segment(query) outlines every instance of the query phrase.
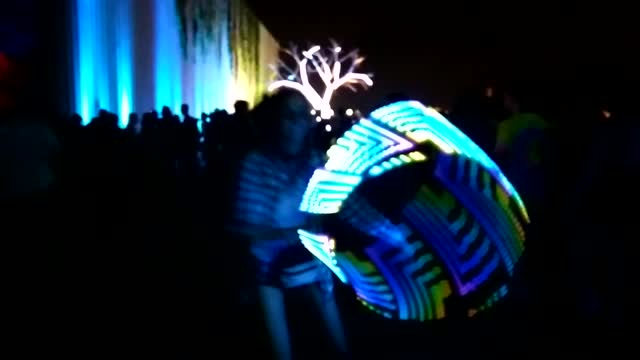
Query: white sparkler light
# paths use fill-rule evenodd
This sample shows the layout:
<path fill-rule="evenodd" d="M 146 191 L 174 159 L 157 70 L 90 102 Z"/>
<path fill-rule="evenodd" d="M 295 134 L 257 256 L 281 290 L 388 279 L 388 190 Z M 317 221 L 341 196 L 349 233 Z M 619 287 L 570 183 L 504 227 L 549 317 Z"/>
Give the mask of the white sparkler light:
<path fill-rule="evenodd" d="M 279 78 L 268 86 L 268 91 L 272 92 L 280 88 L 289 88 L 300 92 L 319 113 L 323 119 L 330 119 L 334 113 L 330 103 L 333 95 L 338 88 L 345 87 L 356 92 L 356 84 L 366 88 L 373 85 L 371 75 L 353 72 L 365 59 L 359 56 L 356 49 L 346 55 L 341 56 L 342 48 L 334 43 L 329 49 L 323 49 L 319 46 L 314 46 L 305 51 L 298 52 L 296 47 L 284 51 L 287 56 L 295 61 L 295 71 L 281 60 L 275 69 Z M 315 72 L 324 85 L 324 90 L 322 94 L 314 88 L 310 81 L 310 76 Z M 348 64 L 347 70 L 343 72 L 343 64 Z"/>

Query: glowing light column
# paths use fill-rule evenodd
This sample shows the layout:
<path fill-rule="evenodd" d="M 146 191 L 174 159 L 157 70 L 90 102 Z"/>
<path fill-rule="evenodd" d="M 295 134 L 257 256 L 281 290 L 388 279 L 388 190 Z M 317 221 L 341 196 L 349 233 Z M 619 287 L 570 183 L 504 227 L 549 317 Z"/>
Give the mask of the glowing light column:
<path fill-rule="evenodd" d="M 74 65 L 75 79 L 76 108 L 83 120 L 83 124 L 87 124 L 91 119 L 93 109 L 91 105 L 94 99 L 93 82 L 94 84 L 93 48 L 96 23 L 94 17 L 96 2 L 76 1 L 74 11 L 76 21 L 74 30 L 76 36 L 73 48 L 75 61 Z"/>
<path fill-rule="evenodd" d="M 314 46 L 300 54 L 295 47 L 284 51 L 287 56 L 295 62 L 294 66 L 288 66 L 283 60 L 274 68 L 279 78 L 268 86 L 268 91 L 272 92 L 280 88 L 288 88 L 296 90 L 303 94 L 312 106 L 319 111 L 322 119 L 329 119 L 335 114 L 331 106 L 331 100 L 336 90 L 343 87 L 356 91 L 356 85 L 367 87 L 374 85 L 370 75 L 353 72 L 365 59 L 359 56 L 357 49 L 341 57 L 342 48 L 335 44 L 332 48 L 322 51 L 321 46 Z M 316 73 L 324 85 L 324 90 L 321 96 L 311 83 L 309 74 Z M 343 72 L 343 63 L 350 63 L 349 67 Z M 280 74 L 286 73 L 284 77 Z"/>
<path fill-rule="evenodd" d="M 129 119 L 129 115 L 132 111 L 133 85 L 132 45 L 131 2 L 127 0 L 112 1 L 111 5 L 117 7 L 114 15 L 116 16 L 116 62 L 118 98 L 117 99 L 117 107 L 121 127 L 126 127 Z"/>
<path fill-rule="evenodd" d="M 75 107 L 86 125 L 99 109 L 106 109 L 117 113 L 120 119 L 120 126 L 127 126 L 129 113 L 133 111 L 133 76 L 132 21 L 133 12 L 131 8 L 133 2 L 129 0 L 75 0 L 73 10 L 74 28 L 73 41 L 75 88 Z"/>
<path fill-rule="evenodd" d="M 180 43 L 179 33 L 175 30 L 179 27 L 178 19 L 179 19 L 175 6 L 167 6 L 166 0 L 154 0 L 155 19 L 154 23 L 155 27 L 155 42 L 154 46 L 155 54 L 155 59 L 154 63 L 155 69 L 155 108 L 159 111 L 165 106 L 169 106 L 175 113 L 179 113 L 182 102 L 182 51 Z"/>

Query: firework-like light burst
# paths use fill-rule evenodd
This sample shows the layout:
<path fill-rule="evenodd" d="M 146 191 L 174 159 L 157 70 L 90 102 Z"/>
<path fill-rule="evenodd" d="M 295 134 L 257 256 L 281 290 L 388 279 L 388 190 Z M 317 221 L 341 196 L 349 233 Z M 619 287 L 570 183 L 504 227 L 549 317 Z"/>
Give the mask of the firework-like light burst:
<path fill-rule="evenodd" d="M 273 66 L 273 70 L 277 73 L 277 79 L 269 85 L 268 91 L 272 92 L 280 88 L 288 88 L 296 90 L 303 94 L 315 110 L 319 111 L 322 119 L 330 119 L 334 113 L 330 103 L 333 95 L 339 88 L 344 87 L 356 92 L 358 86 L 365 88 L 373 86 L 372 75 L 355 72 L 356 68 L 364 61 L 364 57 L 359 56 L 357 49 L 345 54 L 340 46 L 333 41 L 330 48 L 322 48 L 316 45 L 304 51 L 299 51 L 297 47 L 293 46 L 283 51 L 285 56 L 281 58 L 277 66 Z M 318 91 L 311 83 L 313 74 L 321 80 L 325 91 Z"/>

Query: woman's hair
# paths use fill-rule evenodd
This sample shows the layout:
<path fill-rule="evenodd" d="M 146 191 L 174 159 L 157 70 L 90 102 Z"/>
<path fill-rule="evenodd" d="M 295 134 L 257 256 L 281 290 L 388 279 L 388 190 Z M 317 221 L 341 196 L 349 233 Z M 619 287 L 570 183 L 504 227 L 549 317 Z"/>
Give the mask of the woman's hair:
<path fill-rule="evenodd" d="M 289 89 L 283 89 L 273 94 L 268 94 L 264 95 L 261 101 L 252 110 L 251 115 L 259 135 L 259 141 L 263 143 L 272 141 L 278 135 L 278 131 L 280 127 L 280 123 L 286 111 L 288 111 L 289 104 L 292 98 L 299 98 L 307 101 L 299 92 Z"/>
<path fill-rule="evenodd" d="M 274 101 L 272 95 L 265 94 L 260 102 L 251 110 L 250 114 L 255 126 L 259 137 L 258 140 L 262 143 L 266 139 L 274 135 L 274 125 L 277 125 L 274 120 L 278 118 L 273 115 L 273 105 Z"/>
<path fill-rule="evenodd" d="M 279 114 L 283 114 L 284 112 L 288 111 L 290 106 L 291 102 L 297 100 L 306 104 L 307 100 L 302 94 L 295 90 L 289 89 L 283 89 L 272 95 L 271 99 L 273 100 L 274 111 Z"/>

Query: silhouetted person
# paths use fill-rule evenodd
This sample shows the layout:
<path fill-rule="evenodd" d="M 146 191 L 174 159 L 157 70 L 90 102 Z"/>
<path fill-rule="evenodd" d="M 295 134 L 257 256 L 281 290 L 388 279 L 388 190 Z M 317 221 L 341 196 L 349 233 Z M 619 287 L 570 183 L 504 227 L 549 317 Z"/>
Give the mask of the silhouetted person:
<path fill-rule="evenodd" d="M 536 216 L 543 206 L 545 182 L 543 167 L 543 160 L 544 149 L 547 143 L 547 130 L 549 126 L 546 120 L 532 110 L 526 97 L 515 92 L 506 92 L 504 96 L 504 104 L 509 116 L 498 124 L 495 150 L 496 158 L 506 174 L 518 190 L 523 199 L 528 205 L 530 215 Z"/>
<path fill-rule="evenodd" d="M 130 113 L 126 129 L 128 134 L 136 135 L 140 133 L 142 124 L 141 124 L 137 113 Z"/>
<path fill-rule="evenodd" d="M 249 104 L 248 102 L 243 100 L 239 100 L 234 103 L 234 107 L 235 113 L 236 114 L 240 116 L 244 116 L 248 115 L 249 111 Z"/>
<path fill-rule="evenodd" d="M 167 106 L 163 106 L 163 107 L 161 110 L 161 117 L 162 119 L 167 121 L 171 120 L 171 119 L 173 115 L 171 109 Z M 188 111 L 188 106 L 187 108 L 187 113 Z M 185 106 L 184 104 L 183 106 Z"/>
<path fill-rule="evenodd" d="M 185 104 L 182 104 L 181 107 L 181 114 L 183 118 L 183 121 L 186 121 L 193 118 L 190 113 L 190 110 L 189 105 Z"/>
<path fill-rule="evenodd" d="M 82 118 L 79 114 L 76 113 L 72 115 L 69 120 L 70 120 L 70 126 L 74 128 L 79 128 L 82 124 L 83 119 Z"/>
<path fill-rule="evenodd" d="M 467 92 L 458 98 L 454 104 L 452 111 L 449 117 L 453 124 L 468 136 L 481 148 L 490 156 L 493 154 L 495 146 L 497 123 L 502 114 L 494 104 L 493 96 L 489 97 L 475 89 Z"/>
<path fill-rule="evenodd" d="M 309 218 L 298 210 L 307 183 L 315 168 L 322 164 L 322 157 L 308 147 L 308 139 L 313 123 L 308 115 L 310 110 L 306 99 L 296 93 L 282 92 L 269 99 L 271 106 L 266 114 L 271 118 L 259 120 L 269 122 L 264 143 L 246 156 L 241 166 L 237 187 L 233 214 L 234 232 L 247 240 L 254 269 L 254 280 L 257 287 L 258 299 L 276 357 L 283 360 L 292 358 L 286 314 L 285 297 L 288 290 L 294 288 L 302 288 L 309 292 L 315 303 L 315 309 L 327 325 L 332 340 L 341 353 L 346 353 L 345 337 L 333 294 L 332 276 L 328 268 L 306 250 L 298 238 L 297 229 L 305 228 Z"/>
<path fill-rule="evenodd" d="M 220 113 L 214 124 L 215 131 L 219 133 L 214 135 L 217 139 L 222 156 L 228 161 L 232 163 L 236 163 L 243 158 L 255 143 L 257 139 L 257 132 L 254 121 L 254 115 L 248 112 L 248 103 L 244 101 L 238 101 L 234 104 L 235 110 L 234 114 Z"/>
<path fill-rule="evenodd" d="M 188 107 L 185 109 L 183 105 L 183 111 L 184 119 L 182 125 L 177 133 L 173 135 L 179 140 L 177 151 L 179 152 L 178 161 L 180 162 L 179 167 L 183 173 L 193 173 L 198 166 L 197 157 L 200 135 L 199 127 L 198 124 L 199 120 L 193 117 L 188 114 Z"/>

